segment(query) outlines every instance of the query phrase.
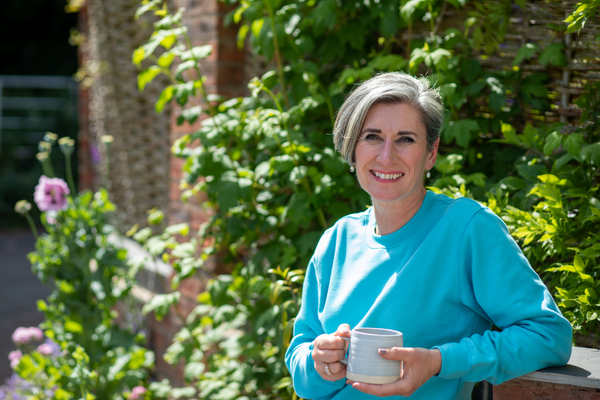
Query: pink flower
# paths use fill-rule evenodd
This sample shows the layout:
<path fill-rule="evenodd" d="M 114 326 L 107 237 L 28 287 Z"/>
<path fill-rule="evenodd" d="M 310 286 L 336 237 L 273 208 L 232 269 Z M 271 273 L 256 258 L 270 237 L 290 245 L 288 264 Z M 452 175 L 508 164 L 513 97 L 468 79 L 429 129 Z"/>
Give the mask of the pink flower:
<path fill-rule="evenodd" d="M 37 327 L 31 327 L 27 328 L 23 327 L 18 327 L 14 332 L 12 336 L 12 340 L 17 344 L 24 344 L 29 342 L 33 340 L 37 341 L 41 341 L 43 339 L 44 335 L 41 329 Z"/>
<path fill-rule="evenodd" d="M 22 327 L 18 327 L 14 332 L 12 336 L 12 339 L 14 343 L 19 344 L 23 344 L 28 342 L 29 340 L 29 332 L 28 328 Z"/>
<path fill-rule="evenodd" d="M 20 358 L 19 358 L 12 360 L 10 363 L 10 365 L 12 369 L 16 369 L 20 362 Z"/>
<path fill-rule="evenodd" d="M 45 343 L 43 344 L 42 344 L 37 347 L 37 351 L 41 354 L 47 356 L 53 354 L 53 348 L 49 344 Z"/>
<path fill-rule="evenodd" d="M 10 352 L 8 357 L 10 361 L 12 361 L 16 359 L 18 360 L 19 359 L 22 357 L 22 352 L 18 350 L 15 350 Z"/>
<path fill-rule="evenodd" d="M 64 180 L 57 178 L 49 178 L 45 176 L 41 176 L 38 184 L 35 188 L 34 199 L 38 207 L 42 211 L 58 211 L 67 207 L 67 200 L 66 196 L 70 193 L 68 186 Z"/>
<path fill-rule="evenodd" d="M 38 341 L 39 341 L 43 340 L 44 336 L 43 332 L 40 328 L 36 327 L 30 327 L 29 329 L 28 327 L 30 337 L 30 341 L 32 339 Z"/>
<path fill-rule="evenodd" d="M 131 397 L 130 398 L 136 400 L 134 399 L 139 399 L 147 390 L 145 387 L 141 386 L 137 386 L 132 389 Z"/>

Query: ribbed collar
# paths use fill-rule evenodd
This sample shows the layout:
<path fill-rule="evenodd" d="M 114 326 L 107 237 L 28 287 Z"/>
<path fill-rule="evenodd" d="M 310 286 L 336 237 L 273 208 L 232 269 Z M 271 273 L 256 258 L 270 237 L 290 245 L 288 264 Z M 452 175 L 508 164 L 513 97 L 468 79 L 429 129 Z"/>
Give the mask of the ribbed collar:
<path fill-rule="evenodd" d="M 417 213 L 401 228 L 394 232 L 383 236 L 375 234 L 376 220 L 373 207 L 370 208 L 365 216 L 366 221 L 365 226 L 364 238 L 367 245 L 372 248 L 391 248 L 400 245 L 403 241 L 407 239 L 417 230 L 427 217 L 435 201 L 436 194 L 428 190 L 421 206 Z"/>

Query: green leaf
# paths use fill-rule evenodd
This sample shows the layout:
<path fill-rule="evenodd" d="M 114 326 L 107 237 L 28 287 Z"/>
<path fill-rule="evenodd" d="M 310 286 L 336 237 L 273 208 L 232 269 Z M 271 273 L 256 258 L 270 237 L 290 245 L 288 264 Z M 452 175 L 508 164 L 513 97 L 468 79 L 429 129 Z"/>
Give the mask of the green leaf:
<path fill-rule="evenodd" d="M 205 370 L 205 366 L 203 362 L 187 362 L 184 369 L 184 377 L 190 381 L 194 381 L 200 378 L 204 372 Z"/>
<path fill-rule="evenodd" d="M 237 38 L 237 46 L 239 50 L 243 49 L 244 45 L 247 35 L 250 30 L 250 26 L 246 24 L 241 26 L 238 31 Z"/>
<path fill-rule="evenodd" d="M 539 56 L 539 61 L 545 68 L 548 63 L 555 66 L 566 66 L 566 59 L 564 54 L 562 50 L 565 48 L 564 43 L 553 43 L 546 47 Z"/>
<path fill-rule="evenodd" d="M 181 223 L 179 224 L 171 225 L 165 229 L 165 233 L 172 235 L 178 234 L 183 236 L 187 236 L 189 233 L 190 229 L 189 224 L 185 223 Z"/>
<path fill-rule="evenodd" d="M 146 58 L 145 51 L 146 50 L 142 47 L 138 47 L 140 48 L 135 49 L 132 55 L 132 61 L 135 65 L 139 66 L 142 61 Z"/>
<path fill-rule="evenodd" d="M 172 85 L 168 86 L 162 91 L 160 96 L 155 106 L 156 112 L 158 113 L 162 112 L 167 103 L 172 99 L 174 92 L 174 87 L 175 86 Z"/>
<path fill-rule="evenodd" d="M 560 157 L 556 160 L 553 167 L 557 170 L 560 170 L 572 160 L 575 158 L 571 155 L 572 154 L 566 153 Z"/>
<path fill-rule="evenodd" d="M 182 53 L 180 57 L 183 61 L 192 60 L 198 61 L 199 60 L 207 57 L 211 54 L 212 50 L 212 45 L 204 45 L 202 46 L 196 46 L 189 50 Z"/>
<path fill-rule="evenodd" d="M 197 390 L 193 387 L 191 387 L 187 386 L 189 387 L 177 388 L 173 388 L 171 394 L 171 395 L 174 399 L 178 399 L 184 397 L 191 397 L 195 395 Z"/>
<path fill-rule="evenodd" d="M 168 312 L 170 307 L 175 304 L 179 303 L 181 293 L 179 291 L 167 294 L 158 294 L 153 297 L 150 301 L 143 306 L 142 310 L 142 314 L 145 315 L 150 312 L 154 312 L 156 317 L 159 322 Z"/>
<path fill-rule="evenodd" d="M 400 8 L 400 13 L 402 17 L 406 20 L 411 19 L 416 10 L 421 8 L 431 1 L 429 0 L 410 0 Z"/>
<path fill-rule="evenodd" d="M 581 148 L 580 156 L 582 160 L 591 162 L 597 166 L 600 166 L 600 142 L 596 142 L 585 146 Z"/>
<path fill-rule="evenodd" d="M 261 31 L 264 23 L 264 19 L 257 19 L 253 21 L 251 25 L 251 31 L 254 36 L 254 37 L 259 38 L 260 34 Z"/>
<path fill-rule="evenodd" d="M 196 61 L 194 60 L 188 60 L 179 64 L 175 72 L 175 78 L 180 81 L 183 81 L 183 77 L 182 74 L 187 70 L 195 67 L 196 65 Z"/>
<path fill-rule="evenodd" d="M 506 124 L 502 122 L 501 125 L 501 131 L 507 142 L 517 145 L 521 143 L 516 133 L 516 131 L 512 125 L 508 124 Z"/>
<path fill-rule="evenodd" d="M 516 66 L 520 64 L 525 59 L 531 59 L 531 57 L 538 51 L 538 47 L 535 44 L 531 43 L 527 43 L 521 47 L 518 51 L 516 56 L 513 62 L 513 65 Z"/>
<path fill-rule="evenodd" d="M 545 144 L 543 150 L 545 155 L 549 155 L 561 145 L 563 136 L 558 132 L 554 131 L 547 136 Z"/>
<path fill-rule="evenodd" d="M 187 257 L 192 257 L 195 253 L 196 248 L 194 244 L 190 242 L 187 242 L 179 244 L 172 250 L 172 255 L 176 257 L 182 258 Z"/>
<path fill-rule="evenodd" d="M 573 133 L 566 136 L 564 143 L 565 148 L 568 152 L 570 154 L 575 158 L 579 158 L 581 150 L 581 147 L 584 142 L 584 138 L 579 134 Z"/>
<path fill-rule="evenodd" d="M 473 133 L 479 133 L 479 126 L 477 121 L 469 119 L 463 119 L 458 121 L 449 121 L 444 130 L 443 133 L 445 143 L 449 143 L 455 139 L 457 144 L 465 148 L 468 147 L 470 141 Z"/>
<path fill-rule="evenodd" d="M 83 326 L 79 323 L 75 321 L 68 319 L 65 323 L 64 327 L 67 332 L 78 333 L 83 333 Z"/>
<path fill-rule="evenodd" d="M 158 58 L 157 63 L 160 67 L 167 68 L 169 68 L 173 61 L 176 55 L 171 50 L 170 52 L 166 52 L 164 53 Z"/>
<path fill-rule="evenodd" d="M 453 55 L 447 50 L 442 48 L 438 48 L 425 57 L 425 62 L 428 67 L 433 68 L 439 65 L 448 58 L 449 58 Z"/>
<path fill-rule="evenodd" d="M 200 115 L 202 111 L 202 107 L 200 106 L 196 106 L 183 110 L 180 116 L 178 116 L 177 123 L 178 125 L 182 125 L 184 121 L 188 122 L 189 124 L 193 124 L 198 118 Z"/>

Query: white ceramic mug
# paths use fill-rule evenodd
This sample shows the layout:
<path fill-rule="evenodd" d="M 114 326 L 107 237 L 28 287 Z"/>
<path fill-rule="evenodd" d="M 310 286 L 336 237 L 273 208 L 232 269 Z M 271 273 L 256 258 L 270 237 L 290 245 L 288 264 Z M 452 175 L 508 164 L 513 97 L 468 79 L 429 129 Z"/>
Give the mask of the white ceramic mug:
<path fill-rule="evenodd" d="M 403 334 L 398 331 L 388 329 L 374 328 L 355 328 L 351 333 L 351 338 L 342 338 L 350 343 L 347 358 L 339 361 L 347 365 L 346 378 L 353 381 L 375 384 L 381 384 L 392 383 L 396 381 L 400 378 L 401 361 L 389 360 L 382 357 L 378 351 L 380 348 L 403 347 Z"/>

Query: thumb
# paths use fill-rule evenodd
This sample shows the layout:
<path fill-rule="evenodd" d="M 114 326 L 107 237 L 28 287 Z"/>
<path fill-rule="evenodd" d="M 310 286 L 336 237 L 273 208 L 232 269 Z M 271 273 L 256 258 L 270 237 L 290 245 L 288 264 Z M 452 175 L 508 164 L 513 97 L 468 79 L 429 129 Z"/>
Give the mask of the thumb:
<path fill-rule="evenodd" d="M 335 334 L 337 336 L 349 337 L 350 335 L 351 330 L 349 324 L 345 323 L 340 325 L 339 326 Z"/>
<path fill-rule="evenodd" d="M 382 357 L 389 360 L 404 361 L 409 361 L 413 353 L 412 348 L 396 347 L 389 348 L 381 348 L 377 351 Z"/>

